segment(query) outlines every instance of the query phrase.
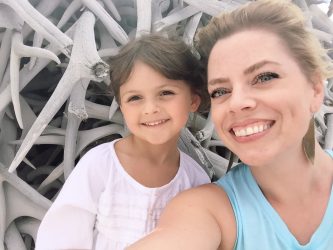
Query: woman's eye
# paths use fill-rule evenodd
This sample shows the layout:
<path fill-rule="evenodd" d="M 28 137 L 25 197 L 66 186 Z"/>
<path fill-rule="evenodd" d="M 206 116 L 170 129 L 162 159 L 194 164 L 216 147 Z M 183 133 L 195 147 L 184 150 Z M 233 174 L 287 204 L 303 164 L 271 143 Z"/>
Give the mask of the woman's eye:
<path fill-rule="evenodd" d="M 220 88 L 218 89 L 217 89 L 213 91 L 212 92 L 210 95 L 210 96 L 212 99 L 223 96 L 224 95 L 230 93 L 230 90 L 229 90 L 225 88 Z"/>
<path fill-rule="evenodd" d="M 140 100 L 140 96 L 132 96 L 128 98 L 127 101 L 127 102 L 131 102 L 135 101 Z"/>
<path fill-rule="evenodd" d="M 267 73 L 258 74 L 260 75 L 256 76 L 253 82 L 253 84 L 262 83 L 264 83 L 276 78 L 279 78 L 279 75 L 275 73 L 271 72 L 265 72 Z"/>
<path fill-rule="evenodd" d="M 163 96 L 172 95 L 175 93 L 173 91 L 165 90 L 161 92 L 160 95 Z"/>

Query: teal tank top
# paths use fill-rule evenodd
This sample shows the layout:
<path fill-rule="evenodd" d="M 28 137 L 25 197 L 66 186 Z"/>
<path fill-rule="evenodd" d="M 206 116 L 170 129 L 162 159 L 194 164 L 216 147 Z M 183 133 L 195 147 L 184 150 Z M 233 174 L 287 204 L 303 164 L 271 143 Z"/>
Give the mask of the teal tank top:
<path fill-rule="evenodd" d="M 251 173 L 249 167 L 244 164 L 239 164 L 215 183 L 224 189 L 228 196 L 234 211 L 237 227 L 237 238 L 234 249 L 239 250 L 333 250 L 333 193 L 331 190 L 331 195 L 322 221 L 320 225 L 312 236 L 311 240 L 305 245 L 301 245 L 290 232 L 287 226 L 276 211 L 270 204 L 264 196 Z M 333 159 L 333 151 L 326 151 Z"/>

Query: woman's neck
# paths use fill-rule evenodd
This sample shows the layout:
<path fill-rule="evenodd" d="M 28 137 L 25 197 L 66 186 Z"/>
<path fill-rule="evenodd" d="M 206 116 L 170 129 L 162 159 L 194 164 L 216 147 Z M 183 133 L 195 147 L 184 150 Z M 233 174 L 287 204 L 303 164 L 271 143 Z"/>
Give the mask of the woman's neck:
<path fill-rule="evenodd" d="M 315 161 L 313 165 L 307 159 L 302 151 L 294 152 L 284 156 L 279 159 L 274 159 L 274 163 L 270 165 L 254 167 L 250 167 L 253 175 L 262 191 L 268 200 L 280 202 L 285 201 L 306 198 L 310 196 L 308 194 L 318 189 L 326 189 L 331 187 L 333 175 L 333 161 L 320 147 L 317 143 Z"/>
<path fill-rule="evenodd" d="M 255 167 L 251 168 L 253 175 L 267 200 L 279 215 L 299 243 L 303 245 L 309 242 L 313 234 L 322 222 L 331 195 L 333 176 L 333 161 L 329 155 L 322 150 L 318 143 L 316 153 L 315 160 L 313 165 L 307 160 L 305 156 L 301 156 L 293 154 L 285 161 L 277 159 L 275 166 Z"/>

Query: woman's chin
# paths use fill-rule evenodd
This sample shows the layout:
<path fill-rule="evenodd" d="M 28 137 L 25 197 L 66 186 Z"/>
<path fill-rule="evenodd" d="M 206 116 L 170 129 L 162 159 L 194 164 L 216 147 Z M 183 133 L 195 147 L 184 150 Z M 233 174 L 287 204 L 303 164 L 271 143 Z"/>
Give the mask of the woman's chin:
<path fill-rule="evenodd" d="M 256 154 L 245 154 L 247 155 L 241 154 L 239 157 L 241 161 L 245 164 L 249 166 L 262 166 L 267 164 L 271 161 L 269 159 L 262 154 L 254 153 Z"/>

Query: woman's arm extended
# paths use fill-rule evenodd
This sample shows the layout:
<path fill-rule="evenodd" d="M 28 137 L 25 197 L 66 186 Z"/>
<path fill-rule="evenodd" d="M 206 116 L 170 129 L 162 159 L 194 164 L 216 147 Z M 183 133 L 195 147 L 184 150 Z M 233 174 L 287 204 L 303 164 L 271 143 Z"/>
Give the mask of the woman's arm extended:
<path fill-rule="evenodd" d="M 228 249 L 232 249 L 234 243 L 236 232 L 235 222 L 231 206 L 227 196 L 223 190 L 214 184 L 208 184 L 185 191 L 172 200 L 165 209 L 161 217 L 157 227 L 152 233 L 130 246 L 127 250 L 179 250 L 205 250 Z M 222 229 L 228 231 L 228 238 L 224 239 L 222 249 L 222 238 L 225 238 L 222 233 Z"/>

